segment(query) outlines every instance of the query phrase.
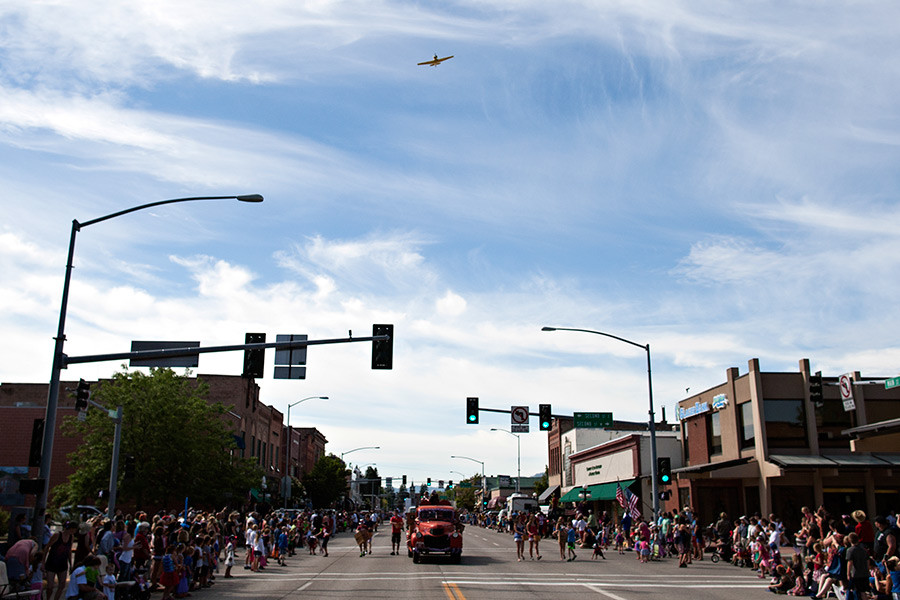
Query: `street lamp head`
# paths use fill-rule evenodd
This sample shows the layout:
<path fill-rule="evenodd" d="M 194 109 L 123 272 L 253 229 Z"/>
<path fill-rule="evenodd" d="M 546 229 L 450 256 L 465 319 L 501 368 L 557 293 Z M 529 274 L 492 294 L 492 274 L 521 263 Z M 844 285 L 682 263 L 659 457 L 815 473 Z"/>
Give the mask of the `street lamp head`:
<path fill-rule="evenodd" d="M 545 331 L 555 331 L 558 329 L 554 327 L 545 326 L 540 330 Z"/>
<path fill-rule="evenodd" d="M 264 199 L 262 195 L 258 194 L 251 194 L 247 195 L 242 195 L 236 196 L 237 200 L 244 202 L 256 203 L 263 202 Z"/>

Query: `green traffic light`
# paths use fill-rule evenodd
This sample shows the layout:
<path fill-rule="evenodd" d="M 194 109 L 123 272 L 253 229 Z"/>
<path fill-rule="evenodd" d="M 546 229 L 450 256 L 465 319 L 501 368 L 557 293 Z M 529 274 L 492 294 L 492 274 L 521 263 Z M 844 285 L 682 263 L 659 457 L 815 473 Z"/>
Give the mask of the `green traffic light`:
<path fill-rule="evenodd" d="M 473 422 L 477 420 L 477 417 L 474 415 L 469 415 L 469 421 Z"/>
<path fill-rule="evenodd" d="M 542 421 L 541 427 L 544 429 L 549 429 L 550 427 L 550 423 L 545 421 L 543 423 Z"/>
<path fill-rule="evenodd" d="M 667 475 L 663 475 L 662 477 L 662 481 L 666 483 L 670 482 L 669 481 L 669 476 Z"/>

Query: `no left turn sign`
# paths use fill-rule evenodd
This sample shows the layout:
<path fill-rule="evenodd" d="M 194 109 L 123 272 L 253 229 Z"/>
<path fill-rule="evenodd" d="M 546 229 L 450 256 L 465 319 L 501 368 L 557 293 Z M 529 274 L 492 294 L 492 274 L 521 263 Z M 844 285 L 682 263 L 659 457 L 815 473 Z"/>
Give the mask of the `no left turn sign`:
<path fill-rule="evenodd" d="M 519 425 L 528 423 L 529 411 L 527 406 L 511 406 L 511 424 L 515 425 Z"/>

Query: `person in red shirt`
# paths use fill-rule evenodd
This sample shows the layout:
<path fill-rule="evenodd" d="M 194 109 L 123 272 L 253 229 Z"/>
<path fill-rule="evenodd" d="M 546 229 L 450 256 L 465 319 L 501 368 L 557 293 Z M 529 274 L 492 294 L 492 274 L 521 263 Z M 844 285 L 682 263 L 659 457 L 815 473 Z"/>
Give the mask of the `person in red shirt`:
<path fill-rule="evenodd" d="M 392 550 L 391 555 L 399 555 L 400 553 L 401 536 L 403 528 L 403 520 L 399 514 L 399 510 L 395 509 L 390 519 L 390 522 L 392 530 L 391 536 L 392 546 Z"/>
<path fill-rule="evenodd" d="M 871 552 L 875 539 L 875 533 L 872 523 L 868 520 L 864 511 L 860 510 L 855 510 L 850 514 L 857 523 L 855 527 L 855 532 L 859 539 L 859 543 L 869 552 Z"/>

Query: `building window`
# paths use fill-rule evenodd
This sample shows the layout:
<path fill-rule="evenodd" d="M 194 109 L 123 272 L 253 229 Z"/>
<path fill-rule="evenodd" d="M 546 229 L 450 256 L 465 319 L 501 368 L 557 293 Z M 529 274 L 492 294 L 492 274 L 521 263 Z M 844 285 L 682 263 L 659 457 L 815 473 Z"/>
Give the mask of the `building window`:
<path fill-rule="evenodd" d="M 754 447 L 755 435 L 753 421 L 752 402 L 745 402 L 739 406 L 738 417 L 739 415 L 740 441 L 741 449 Z"/>
<path fill-rule="evenodd" d="M 806 434 L 806 420 L 803 400 L 797 399 L 765 399 L 763 403 L 763 410 L 765 419 L 768 448 L 805 448 L 809 446 Z"/>
<path fill-rule="evenodd" d="M 688 437 L 688 432 L 689 428 L 686 421 L 682 421 L 682 425 L 683 451 L 683 464 L 687 465 L 690 464 L 690 454 L 689 449 L 690 447 Z"/>
<path fill-rule="evenodd" d="M 707 435 L 709 447 L 709 452 L 710 456 L 714 455 L 718 455 L 722 453 L 722 446 L 720 420 L 720 415 L 717 411 L 710 414 L 707 420 Z"/>
<path fill-rule="evenodd" d="M 839 399 L 824 399 L 823 402 L 814 404 L 814 410 L 820 447 L 845 447 L 849 444 L 848 437 L 841 435 L 842 431 L 853 427 L 853 412 L 844 411 L 843 402 Z"/>

